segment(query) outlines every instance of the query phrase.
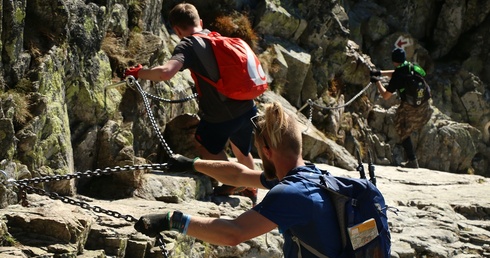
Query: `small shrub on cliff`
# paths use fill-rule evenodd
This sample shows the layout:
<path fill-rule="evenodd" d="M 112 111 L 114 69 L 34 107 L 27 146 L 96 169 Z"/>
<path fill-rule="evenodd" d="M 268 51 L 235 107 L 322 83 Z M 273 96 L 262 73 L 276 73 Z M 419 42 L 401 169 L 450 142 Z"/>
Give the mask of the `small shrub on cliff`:
<path fill-rule="evenodd" d="M 250 45 L 254 50 L 257 46 L 257 42 L 258 38 L 254 31 L 250 22 L 247 16 L 243 14 L 239 13 L 234 13 L 231 15 L 223 16 L 218 16 L 210 25 L 210 29 L 218 32 L 224 36 L 234 37 L 238 37 L 242 39 Z"/>
<path fill-rule="evenodd" d="M 27 96 L 13 91 L 9 91 L 0 93 L 0 97 L 1 107 L 3 111 L 5 116 L 13 119 L 15 123 L 21 124 L 25 124 L 32 116 L 29 110 L 29 102 Z"/>

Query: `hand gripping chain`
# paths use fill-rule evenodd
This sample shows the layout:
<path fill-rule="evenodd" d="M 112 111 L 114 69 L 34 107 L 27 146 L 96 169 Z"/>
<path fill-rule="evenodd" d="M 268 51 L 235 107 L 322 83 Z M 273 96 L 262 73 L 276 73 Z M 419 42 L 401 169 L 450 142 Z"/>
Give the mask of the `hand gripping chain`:
<path fill-rule="evenodd" d="M 138 81 L 132 76 L 128 76 L 126 79 L 128 86 L 132 87 L 136 87 L 136 88 L 141 95 L 143 100 L 144 105 L 148 115 L 153 128 L 161 144 L 168 155 L 168 156 L 172 156 L 173 154 L 172 150 L 170 148 L 164 139 L 156 122 L 152 111 L 151 110 L 149 102 L 146 94 L 141 87 Z"/>
<path fill-rule="evenodd" d="M 45 183 L 55 181 L 67 180 L 93 177 L 96 176 L 107 175 L 115 173 L 140 170 L 155 169 L 167 169 L 169 165 L 165 164 L 145 164 L 132 166 L 128 165 L 123 167 L 118 167 L 101 169 L 97 169 L 93 171 L 88 170 L 84 172 L 77 172 L 73 174 L 48 176 L 17 180 L 8 177 L 7 173 L 1 169 L 0 172 L 5 179 L 0 182 L 7 186 L 17 186 L 19 189 L 19 195 L 21 199 L 21 203 L 24 207 L 28 206 L 27 197 L 26 193 L 37 193 L 35 194 L 46 196 L 54 200 L 59 200 L 65 203 L 81 207 L 81 208 L 98 213 L 102 213 L 115 218 L 121 218 L 129 222 L 136 222 L 139 220 L 130 215 L 124 215 L 118 212 L 102 208 L 98 206 L 92 206 L 85 202 L 75 200 L 75 199 L 64 196 L 60 196 L 59 194 L 52 192 L 48 192 L 43 189 L 27 185 L 30 184 L 34 184 Z M 163 241 L 163 236 L 159 235 L 157 237 L 157 243 L 162 251 L 163 257 L 167 258 L 169 254 Z"/>
<path fill-rule="evenodd" d="M 150 119 L 151 124 L 156 134 L 159 141 L 163 147 L 168 156 L 172 156 L 173 152 L 172 151 L 164 139 L 157 124 L 149 103 L 148 98 L 158 101 L 163 102 L 175 104 L 176 103 L 182 103 L 197 98 L 197 94 L 193 94 L 189 96 L 185 97 L 181 99 L 173 100 L 163 98 L 156 96 L 144 91 L 137 80 L 132 76 L 127 76 L 125 81 L 123 81 L 104 87 L 107 89 L 114 88 L 125 84 L 129 87 L 139 92 L 143 100 L 144 105 L 148 115 Z"/>
<path fill-rule="evenodd" d="M 102 213 L 117 218 L 121 218 L 129 222 L 136 222 L 139 220 L 130 215 L 124 215 L 116 211 L 104 209 L 98 206 L 92 206 L 85 202 L 78 201 L 74 199 L 52 192 L 48 192 L 43 189 L 30 186 L 27 184 L 37 184 L 64 180 L 79 179 L 85 177 L 91 177 L 111 174 L 120 172 L 152 169 L 167 169 L 168 167 L 166 163 L 162 164 L 147 164 L 132 166 L 129 165 L 122 167 L 117 166 L 113 168 L 97 169 L 93 171 L 88 170 L 84 172 L 77 172 L 73 174 L 48 176 L 17 180 L 8 177 L 7 173 L 1 169 L 0 172 L 3 176 L 5 180 L 1 181 L 4 185 L 9 186 L 16 185 L 19 189 L 19 194 L 22 206 L 28 206 L 27 197 L 27 193 L 35 193 L 41 195 L 47 196 L 52 199 L 61 201 L 65 203 L 78 206 L 84 209 L 90 210 L 97 213 Z M 172 156 L 173 152 L 165 141 L 157 125 L 149 104 L 148 97 L 154 100 L 170 103 L 182 103 L 196 98 L 197 94 L 192 95 L 178 100 L 171 100 L 162 98 L 143 91 L 137 80 L 132 76 L 128 76 L 126 81 L 121 82 L 107 86 L 105 89 L 117 87 L 125 84 L 132 88 L 136 87 L 143 99 L 144 104 L 152 125 L 159 140 L 168 155 Z M 168 253 L 164 242 L 163 237 L 160 233 L 156 238 L 156 242 L 159 246 L 162 252 L 164 258 L 168 258 Z"/>
<path fill-rule="evenodd" d="M 156 96 L 144 91 L 137 80 L 132 76 L 128 76 L 126 79 L 126 84 L 131 88 L 135 87 L 137 91 L 141 94 L 146 110 L 153 128 L 160 142 L 168 155 L 169 156 L 173 155 L 172 151 L 164 139 L 155 120 L 153 113 L 151 110 L 148 98 L 158 101 L 169 103 L 180 103 L 188 101 L 197 98 L 197 93 L 184 98 L 176 100 L 172 100 L 166 99 Z M 165 258 L 168 257 L 168 253 L 165 247 L 165 244 L 163 240 L 163 237 L 160 233 L 156 238 L 156 243 L 161 247 L 162 253 Z"/>

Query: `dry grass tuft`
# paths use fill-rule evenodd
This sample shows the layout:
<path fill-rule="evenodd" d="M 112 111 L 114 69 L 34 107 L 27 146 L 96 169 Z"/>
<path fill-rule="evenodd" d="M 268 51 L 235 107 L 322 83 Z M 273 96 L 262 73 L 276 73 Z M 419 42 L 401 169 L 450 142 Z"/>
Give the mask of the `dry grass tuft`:
<path fill-rule="evenodd" d="M 251 23 L 247 16 L 243 14 L 236 12 L 230 15 L 221 15 L 215 18 L 214 22 L 210 23 L 210 29 L 217 31 L 224 36 L 235 37 L 241 38 L 250 45 L 252 49 L 256 49 L 257 45 L 258 38 L 252 27 Z"/>
<path fill-rule="evenodd" d="M 30 119 L 32 118 L 32 114 L 31 114 L 29 109 L 30 105 L 28 98 L 23 94 L 17 92 L 11 91 L 7 91 L 9 92 L 4 92 L 0 93 L 0 98 L 3 112 L 8 112 L 13 111 L 13 118 L 14 122 L 18 124 L 23 125 Z"/>

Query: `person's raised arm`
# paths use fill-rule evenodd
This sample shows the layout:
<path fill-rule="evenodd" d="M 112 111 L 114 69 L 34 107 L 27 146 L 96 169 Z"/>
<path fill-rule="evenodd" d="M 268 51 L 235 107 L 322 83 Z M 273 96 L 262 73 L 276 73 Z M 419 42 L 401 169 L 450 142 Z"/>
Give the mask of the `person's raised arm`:
<path fill-rule="evenodd" d="M 205 160 L 197 159 L 194 163 L 194 169 L 198 172 L 200 172 L 214 178 L 219 181 L 225 184 L 237 186 L 241 186 L 257 188 L 264 188 L 260 180 L 260 176 L 263 171 L 256 170 L 252 170 L 242 164 L 235 162 L 225 161 L 209 160 Z"/>
<path fill-rule="evenodd" d="M 383 99 L 387 100 L 394 94 L 390 92 L 386 90 L 386 89 L 381 82 L 376 76 L 372 76 L 370 80 L 370 82 L 376 85 L 378 91 L 383 98 Z"/>
<path fill-rule="evenodd" d="M 154 81 L 165 81 L 170 79 L 181 69 L 183 65 L 181 62 L 174 60 L 170 60 L 163 65 L 155 67 L 148 69 L 143 68 L 140 64 L 134 67 L 128 68 L 125 72 L 124 77 L 131 75 L 137 79 L 149 80 Z"/>
<path fill-rule="evenodd" d="M 225 184 L 236 186 L 240 186 L 258 188 L 264 188 L 260 178 L 263 171 L 250 169 L 244 165 L 236 162 L 213 160 L 204 160 L 197 158 L 194 160 L 178 154 L 174 154 L 170 159 L 168 163 L 168 171 L 181 172 L 194 170 L 209 176 Z"/>
<path fill-rule="evenodd" d="M 153 68 L 149 69 L 144 69 L 140 70 L 138 74 L 139 78 L 147 80 L 156 81 L 165 81 L 170 79 L 181 69 L 183 65 L 181 62 L 174 60 L 169 60 L 168 62 L 161 66 L 157 66 Z"/>
<path fill-rule="evenodd" d="M 377 77 L 382 76 L 386 76 L 391 78 L 392 74 L 393 74 L 394 70 L 373 70 L 371 71 L 370 72 L 370 76 L 375 76 Z"/>
<path fill-rule="evenodd" d="M 277 227 L 277 225 L 254 210 L 249 210 L 233 220 L 198 217 L 191 217 L 187 232 L 187 234 L 194 237 L 210 243 L 212 244 L 233 246 L 255 237 L 259 236 L 268 232 Z"/>
<path fill-rule="evenodd" d="M 178 211 L 155 214 L 150 214 L 142 216 L 134 226 L 136 230 L 151 237 L 158 235 L 162 231 L 174 230 L 180 232 L 212 244 L 233 246 L 273 230 L 277 225 L 253 209 L 245 212 L 235 219 L 212 218 L 193 216 Z"/>
<path fill-rule="evenodd" d="M 380 71 L 381 75 L 382 76 L 386 76 L 391 78 L 394 71 L 395 70 L 382 70 Z"/>

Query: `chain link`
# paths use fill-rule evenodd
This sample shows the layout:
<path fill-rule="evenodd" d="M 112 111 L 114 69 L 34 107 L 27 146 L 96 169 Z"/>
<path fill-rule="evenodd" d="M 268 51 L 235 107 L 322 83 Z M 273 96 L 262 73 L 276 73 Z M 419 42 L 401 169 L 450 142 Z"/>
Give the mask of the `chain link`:
<path fill-rule="evenodd" d="M 104 169 L 97 169 L 93 171 L 88 170 L 84 172 L 77 172 L 73 174 L 37 177 L 29 179 L 14 180 L 12 183 L 29 184 L 33 184 L 46 183 L 54 181 L 68 180 L 75 179 L 81 179 L 79 178 L 107 175 L 115 173 L 130 171 L 145 170 L 151 169 L 158 170 L 167 169 L 168 166 L 166 162 L 162 164 L 151 164 L 131 165 L 127 165 L 123 167 L 116 166 L 112 168 L 108 167 Z"/>
<path fill-rule="evenodd" d="M 166 251 L 166 246 L 164 242 L 163 236 L 160 234 L 159 233 L 156 237 L 156 244 L 160 247 L 162 254 L 164 258 L 168 258 L 169 255 L 167 249 Z"/>
<path fill-rule="evenodd" d="M 50 197 L 51 199 L 60 200 L 65 203 L 75 205 L 85 209 L 91 210 L 98 213 L 102 213 L 117 218 L 122 218 L 131 222 L 136 222 L 137 220 L 133 217 L 129 215 L 123 215 L 120 213 L 115 211 L 107 210 L 97 206 L 92 206 L 87 203 L 78 201 L 68 197 L 60 195 L 54 192 L 49 192 L 39 188 L 30 186 L 27 184 L 38 184 L 64 180 L 79 179 L 85 177 L 89 177 L 105 175 L 121 172 L 142 170 L 155 169 L 167 169 L 167 163 L 161 164 L 152 164 L 128 165 L 121 167 L 117 166 L 112 168 L 98 169 L 92 171 L 88 170 L 84 172 L 77 172 L 73 174 L 48 176 L 17 180 L 9 180 L 9 183 L 13 184 L 19 187 L 20 191 L 20 196 L 23 206 L 28 206 L 26 192 L 29 192 Z"/>
<path fill-rule="evenodd" d="M 121 218 L 129 222 L 136 222 L 139 220 L 134 217 L 130 215 L 123 215 L 119 212 L 106 209 L 102 208 L 98 206 L 93 206 L 85 202 L 80 201 L 64 196 L 62 196 L 54 192 L 48 192 L 41 188 L 33 187 L 23 183 L 16 182 L 17 186 L 24 191 L 31 193 L 35 193 L 39 195 L 47 196 L 54 200 L 59 200 L 64 203 L 73 205 L 78 206 L 84 209 L 93 211 L 97 213 L 102 213 L 115 218 Z"/>
<path fill-rule="evenodd" d="M 193 99 L 197 98 L 198 95 L 196 93 L 186 97 L 176 100 L 165 99 L 155 95 L 153 95 L 147 92 L 145 92 L 145 95 L 151 99 L 162 102 L 171 103 L 181 103 L 189 101 Z"/>
<path fill-rule="evenodd" d="M 84 172 L 77 172 L 73 174 L 48 176 L 39 177 L 28 179 L 14 180 L 10 179 L 5 182 L 19 187 L 19 196 L 21 200 L 21 205 L 27 207 L 29 204 L 27 200 L 27 193 L 35 193 L 39 195 L 47 196 L 52 199 L 61 201 L 65 203 L 77 206 L 98 213 L 102 213 L 115 218 L 120 218 L 130 222 L 136 222 L 139 220 L 130 215 L 124 215 L 116 211 L 105 209 L 98 206 L 93 206 L 85 202 L 75 200 L 75 199 L 60 195 L 54 192 L 48 192 L 43 189 L 27 185 L 30 184 L 37 184 L 65 180 L 77 179 L 96 176 L 107 175 L 120 172 L 154 169 L 167 169 L 169 164 L 158 164 L 128 165 L 121 167 L 117 166 L 112 168 L 98 169 L 92 171 L 88 170 Z M 158 127 L 149 103 L 148 98 L 162 102 L 173 103 L 182 103 L 197 98 L 197 93 L 178 100 L 172 100 L 166 99 L 156 96 L 144 91 L 136 79 L 129 75 L 125 83 L 131 87 L 135 87 L 141 95 L 143 99 L 144 105 L 156 134 L 165 151 L 170 157 L 174 154 L 164 139 Z M 164 258 L 168 258 L 168 253 L 164 242 L 163 237 L 160 233 L 156 238 L 156 242 L 160 248 Z M 109 86 L 108 88 L 120 86 L 122 82 Z"/>
<path fill-rule="evenodd" d="M 331 110 L 343 108 L 349 105 L 372 85 L 371 81 L 367 86 L 366 86 L 350 100 L 346 103 L 342 105 L 331 107 L 322 106 L 313 102 L 313 100 L 309 99 L 307 101 L 297 112 L 301 112 L 306 106 L 309 106 L 309 113 L 307 126 L 305 130 L 302 132 L 304 133 L 308 131 L 309 127 L 312 123 L 313 113 L 313 108 L 316 108 L 322 110 Z"/>
<path fill-rule="evenodd" d="M 136 87 L 136 88 L 141 95 L 146 110 L 151 123 L 154 130 L 161 144 L 168 155 L 168 156 L 172 156 L 173 152 L 168 145 L 165 140 L 157 124 L 149 103 L 147 96 L 147 94 L 142 88 L 139 83 L 134 77 L 128 75 L 127 80 L 128 85 Z"/>
<path fill-rule="evenodd" d="M 75 205 L 87 210 L 90 210 L 97 213 L 102 213 L 115 218 L 123 219 L 129 222 L 136 222 L 139 220 L 128 214 L 124 215 L 118 212 L 97 206 L 93 206 L 85 202 L 75 200 L 75 199 L 60 195 L 54 192 L 48 192 L 43 189 L 27 185 L 30 184 L 34 184 L 45 183 L 64 180 L 79 179 L 85 177 L 90 177 L 111 174 L 121 172 L 154 169 L 167 169 L 169 164 L 165 163 L 163 164 L 153 164 L 131 165 L 127 165 L 123 167 L 117 167 L 101 169 L 97 169 L 93 171 L 88 170 L 84 172 L 77 172 L 73 174 L 38 177 L 29 179 L 15 180 L 10 179 L 6 181 L 10 184 L 19 187 L 19 196 L 21 200 L 21 205 L 25 207 L 29 206 L 27 199 L 27 193 L 37 193 L 35 194 L 46 196 L 54 200 L 59 200 L 67 204 Z M 163 258 L 168 258 L 168 252 L 162 237 L 160 234 L 155 241 L 159 246 L 162 252 Z"/>
<path fill-rule="evenodd" d="M 351 99 L 349 101 L 342 105 L 331 107 L 322 106 L 315 103 L 310 99 L 307 100 L 307 101 L 309 105 L 322 110 L 331 110 L 343 108 L 349 105 L 356 99 L 364 93 L 372 84 L 371 82 L 366 86 Z"/>

